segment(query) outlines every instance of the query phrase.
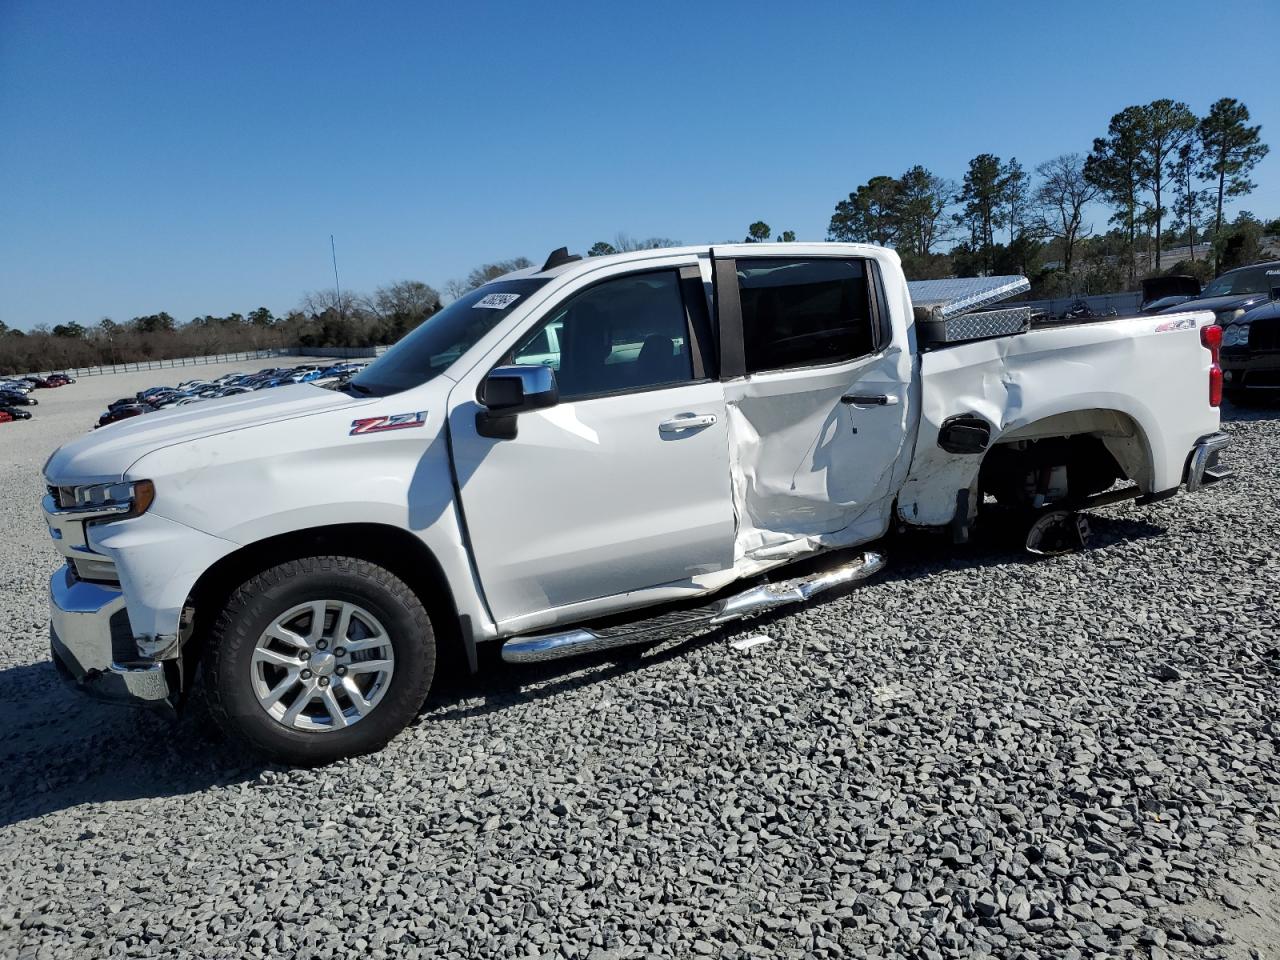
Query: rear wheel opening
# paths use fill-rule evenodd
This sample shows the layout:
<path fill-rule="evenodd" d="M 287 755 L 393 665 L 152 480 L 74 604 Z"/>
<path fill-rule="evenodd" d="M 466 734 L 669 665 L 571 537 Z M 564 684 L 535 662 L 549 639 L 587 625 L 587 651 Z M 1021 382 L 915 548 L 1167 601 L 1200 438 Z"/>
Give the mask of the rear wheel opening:
<path fill-rule="evenodd" d="M 1036 555 L 1051 556 L 1086 549 L 1090 538 L 1088 519 L 1076 510 L 1092 497 L 1111 489 L 1117 482 L 1126 479 L 1124 471 L 1099 437 L 1087 434 L 998 445 L 985 457 L 980 473 L 980 504 L 990 495 L 996 503 L 982 505 L 989 521 L 996 519 L 1023 548 Z"/>

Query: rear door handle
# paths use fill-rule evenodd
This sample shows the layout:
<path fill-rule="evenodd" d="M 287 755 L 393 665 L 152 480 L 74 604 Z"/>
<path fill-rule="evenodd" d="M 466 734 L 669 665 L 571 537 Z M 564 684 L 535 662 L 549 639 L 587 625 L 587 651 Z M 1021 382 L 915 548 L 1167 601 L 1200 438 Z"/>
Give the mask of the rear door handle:
<path fill-rule="evenodd" d="M 690 414 L 677 416 L 662 422 L 659 426 L 660 432 L 665 434 L 681 432 L 685 430 L 701 428 L 717 424 L 717 417 L 713 414 L 699 415 Z"/>
<path fill-rule="evenodd" d="M 841 397 L 841 402 L 846 405 L 865 406 L 890 406 L 899 404 L 900 400 L 897 396 L 881 394 L 879 395 L 845 395 Z"/>

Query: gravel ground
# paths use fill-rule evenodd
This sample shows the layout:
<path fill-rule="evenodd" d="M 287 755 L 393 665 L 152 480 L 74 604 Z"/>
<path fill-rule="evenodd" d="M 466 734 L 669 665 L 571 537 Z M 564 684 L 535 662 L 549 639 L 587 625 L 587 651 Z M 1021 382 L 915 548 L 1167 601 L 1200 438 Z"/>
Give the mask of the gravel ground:
<path fill-rule="evenodd" d="M 927 540 L 894 542 L 888 571 L 872 583 L 819 605 L 630 658 L 515 669 L 489 658 L 479 678 L 445 677 L 418 722 L 380 754 L 313 771 L 265 767 L 231 750 L 197 710 L 175 725 L 64 693 L 47 661 L 44 580 L 55 564 L 37 510 L 40 465 L 56 444 L 87 428 L 105 400 L 149 384 L 153 376 L 101 378 L 41 394 L 37 421 L 0 427 L 0 617 L 10 625 L 0 664 L 0 957 L 120 956 L 821 957 L 1268 957 L 1280 941 L 1280 683 L 1276 556 L 1280 522 L 1280 410 L 1226 411 L 1239 478 L 1207 495 L 1096 512 L 1094 550 L 1035 563 L 992 539 L 958 550 Z M 739 652 L 728 641 L 764 630 L 774 641 Z"/>

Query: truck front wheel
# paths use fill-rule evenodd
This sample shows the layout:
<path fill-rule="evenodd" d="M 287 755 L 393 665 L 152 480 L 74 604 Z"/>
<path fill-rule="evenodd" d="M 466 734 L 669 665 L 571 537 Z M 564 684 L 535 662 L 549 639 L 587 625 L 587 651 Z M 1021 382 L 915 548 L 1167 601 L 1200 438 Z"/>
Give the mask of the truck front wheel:
<path fill-rule="evenodd" d="M 321 556 L 289 561 L 268 569 L 241 584 L 231 595 L 212 629 L 204 660 L 204 677 L 212 712 L 224 729 L 257 751 L 290 764 L 319 764 L 380 749 L 415 717 L 429 691 L 435 667 L 436 646 L 430 618 L 416 594 L 393 573 L 368 561 L 342 556 Z"/>

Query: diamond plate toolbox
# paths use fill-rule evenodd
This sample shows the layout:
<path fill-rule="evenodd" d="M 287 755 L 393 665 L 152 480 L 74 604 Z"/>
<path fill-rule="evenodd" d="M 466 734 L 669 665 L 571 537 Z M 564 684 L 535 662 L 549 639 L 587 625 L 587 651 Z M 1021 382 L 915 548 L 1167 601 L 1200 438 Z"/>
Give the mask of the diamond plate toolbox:
<path fill-rule="evenodd" d="M 909 282 L 917 330 L 923 343 L 937 345 L 1023 333 L 1030 329 L 1031 315 L 1030 307 L 1013 307 L 998 309 L 983 309 L 1030 290 L 1029 280 L 1020 276 L 998 276 Z"/>
<path fill-rule="evenodd" d="M 1031 308 L 1027 306 L 968 313 L 946 319 L 936 317 L 922 322 L 917 320 L 917 327 L 923 339 L 930 344 L 952 343 L 1024 333 L 1031 328 Z"/>

